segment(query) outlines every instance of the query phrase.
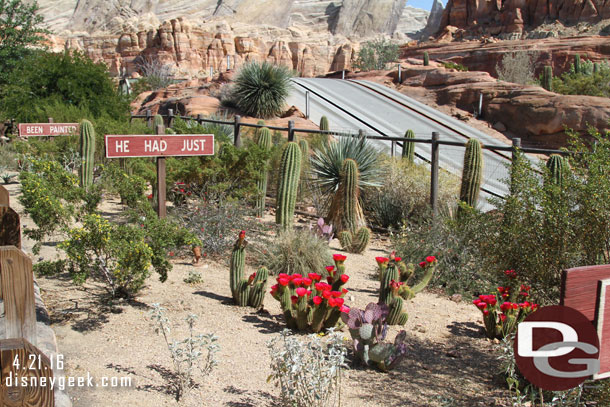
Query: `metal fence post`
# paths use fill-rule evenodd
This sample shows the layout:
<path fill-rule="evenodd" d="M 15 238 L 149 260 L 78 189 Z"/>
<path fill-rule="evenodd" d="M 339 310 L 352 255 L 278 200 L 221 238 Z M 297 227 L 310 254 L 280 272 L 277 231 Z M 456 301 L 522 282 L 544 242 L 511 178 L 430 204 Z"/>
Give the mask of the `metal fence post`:
<path fill-rule="evenodd" d="M 398 64 L 398 83 L 401 84 L 402 82 L 402 71 L 401 66 L 402 65 Z"/>
<path fill-rule="evenodd" d="M 175 118 L 174 111 L 173 109 L 168 109 L 168 119 L 167 124 L 168 128 L 169 128 L 173 127 L 173 123 Z"/>
<path fill-rule="evenodd" d="M 394 157 L 395 155 L 396 142 L 393 139 L 391 142 L 391 157 Z"/>
<path fill-rule="evenodd" d="M 516 158 L 516 156 L 517 150 L 521 148 L 521 138 L 513 138 L 512 141 L 513 150 L 512 151 L 512 160 L 513 162 Z"/>
<path fill-rule="evenodd" d="M 295 124 L 293 120 L 290 120 L 288 123 L 288 141 L 291 142 L 295 140 L 294 126 Z"/>
<path fill-rule="evenodd" d="M 306 109 L 305 115 L 307 119 L 309 119 L 310 113 L 310 91 L 306 91 L 305 94 L 305 111 Z"/>
<path fill-rule="evenodd" d="M 430 203 L 433 212 L 433 216 L 436 216 L 438 212 L 438 190 L 439 168 L 439 146 L 438 142 L 440 137 L 438 132 L 433 132 L 432 135 L 431 163 L 431 180 Z"/>
<path fill-rule="evenodd" d="M 198 124 L 198 125 L 202 125 L 203 121 L 203 116 L 202 114 L 198 114 L 196 119 Z"/>
<path fill-rule="evenodd" d="M 234 146 L 239 147 L 237 148 L 241 147 L 240 128 L 240 122 L 241 118 L 239 115 L 235 115 L 234 134 Z"/>
<path fill-rule="evenodd" d="M 342 73 L 342 80 L 346 79 L 345 78 L 345 70 L 343 70 Z"/>

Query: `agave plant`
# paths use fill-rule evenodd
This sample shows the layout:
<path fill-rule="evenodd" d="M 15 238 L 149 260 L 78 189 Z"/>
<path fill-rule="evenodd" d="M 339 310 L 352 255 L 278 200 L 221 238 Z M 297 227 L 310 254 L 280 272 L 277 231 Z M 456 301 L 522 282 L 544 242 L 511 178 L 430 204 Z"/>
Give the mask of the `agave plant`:
<path fill-rule="evenodd" d="M 233 98 L 236 102 L 238 108 L 245 114 L 259 118 L 272 118 L 282 113 L 286 99 L 289 94 L 291 74 L 287 67 L 276 66 L 266 62 L 261 63 L 257 62 L 251 62 L 242 67 L 235 81 L 233 89 Z"/>
<path fill-rule="evenodd" d="M 326 144 L 319 150 L 314 151 L 310 164 L 310 170 L 324 195 L 332 197 L 332 201 L 327 218 L 328 222 L 336 226 L 337 232 L 341 223 L 341 197 L 340 193 L 341 173 L 345 159 L 350 159 L 356 161 L 358 172 L 358 189 L 377 187 L 381 174 L 379 163 L 379 154 L 367 141 L 365 137 L 341 136 L 338 141 Z M 359 224 L 365 223 L 359 220 Z"/>

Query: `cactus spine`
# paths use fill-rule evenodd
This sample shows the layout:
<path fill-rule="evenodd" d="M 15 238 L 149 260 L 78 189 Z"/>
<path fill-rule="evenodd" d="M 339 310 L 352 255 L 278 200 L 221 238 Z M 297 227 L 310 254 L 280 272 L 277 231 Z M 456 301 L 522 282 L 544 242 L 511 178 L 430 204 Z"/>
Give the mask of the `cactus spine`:
<path fill-rule="evenodd" d="M 160 125 L 164 125 L 164 121 L 162 116 L 158 114 L 156 114 L 153 119 L 153 131 L 156 132 L 157 127 Z"/>
<path fill-rule="evenodd" d="M 560 155 L 556 154 L 552 154 L 547 162 L 547 167 L 550 171 L 551 179 L 557 186 L 563 186 L 564 176 L 569 167 L 566 159 Z"/>
<path fill-rule="evenodd" d="M 370 230 L 364 226 L 360 228 L 358 219 L 363 218 L 362 209 L 359 202 L 359 175 L 357 163 L 351 159 L 346 159 L 343 163 L 341 174 L 340 188 L 342 209 L 341 216 L 342 230 L 339 234 L 339 239 L 342 246 L 346 251 L 353 253 L 362 253 L 366 248 L 370 239 Z"/>
<path fill-rule="evenodd" d="M 553 76 L 552 67 L 550 66 L 546 66 L 544 67 L 543 80 L 543 87 L 548 91 L 552 91 L 552 82 Z"/>
<path fill-rule="evenodd" d="M 404 141 L 403 144 L 402 157 L 408 160 L 409 163 L 414 163 L 415 149 L 415 144 L 416 143 Z M 404 137 L 408 139 L 414 139 L 415 135 L 413 131 L 413 130 L 408 129 L 410 130 L 407 130 Z"/>
<path fill-rule="evenodd" d="M 476 139 L 470 139 L 467 143 L 465 152 L 461 187 L 460 196 L 460 200 L 468 205 L 468 206 L 473 207 L 477 204 L 482 177 L 482 152 L 481 143 Z"/>
<path fill-rule="evenodd" d="M 83 120 L 80 126 L 81 157 L 82 161 L 80 172 L 80 186 L 86 189 L 90 187 L 93 182 L 93 178 L 95 146 L 95 132 L 92 123 L 87 120 Z"/>
<path fill-rule="evenodd" d="M 581 61 L 579 53 L 574 56 L 574 71 L 576 74 L 580 74 L 581 72 Z"/>
<path fill-rule="evenodd" d="M 296 201 L 297 192 L 301 167 L 301 151 L 297 143 L 293 142 L 288 142 L 283 152 L 280 167 L 280 177 L 278 182 L 276 216 L 276 223 L 280 225 L 285 229 L 292 225 Z"/>
<path fill-rule="evenodd" d="M 264 213 L 265 207 L 265 201 L 267 189 L 268 179 L 268 170 L 267 172 L 268 159 L 265 163 L 265 167 L 262 171 L 261 178 L 257 184 L 258 188 L 259 196 L 256 202 L 256 217 L 262 217 Z M 269 129 L 265 127 L 261 128 L 257 138 L 257 143 L 262 149 L 266 151 L 270 151 L 272 146 L 272 140 L 271 133 Z"/>
<path fill-rule="evenodd" d="M 232 295 L 235 302 L 238 306 L 250 306 L 256 308 L 262 307 L 268 278 L 268 270 L 262 267 L 248 279 L 244 279 L 245 257 L 245 248 L 247 245 L 245 238 L 245 231 L 242 231 L 234 245 L 230 262 L 230 286 Z"/>
<path fill-rule="evenodd" d="M 424 52 L 423 58 L 423 62 L 424 66 L 429 66 L 429 56 L 428 52 Z"/>

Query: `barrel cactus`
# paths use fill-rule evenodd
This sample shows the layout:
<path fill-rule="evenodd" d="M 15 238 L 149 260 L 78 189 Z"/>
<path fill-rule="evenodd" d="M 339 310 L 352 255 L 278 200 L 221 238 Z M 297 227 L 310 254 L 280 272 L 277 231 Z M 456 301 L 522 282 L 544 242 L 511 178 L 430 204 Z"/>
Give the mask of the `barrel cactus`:
<path fill-rule="evenodd" d="M 407 332 L 403 330 L 398 333 L 393 344 L 383 342 L 387 333 L 387 319 L 390 312 L 388 307 L 384 304 L 369 303 L 364 310 L 355 308 L 351 308 L 348 313 L 343 313 L 341 317 L 343 321 L 347 326 L 353 341 L 353 351 L 366 366 L 374 366 L 383 371 L 388 371 L 395 367 L 405 356 L 407 349 L 405 341 Z"/>
<path fill-rule="evenodd" d="M 460 201 L 464 202 L 470 207 L 475 207 L 477 203 L 482 179 L 482 165 L 483 161 L 481 144 L 478 140 L 473 138 L 467 142 L 465 153 L 460 194 Z"/>
<path fill-rule="evenodd" d="M 558 154 L 552 154 L 546 164 L 549 170 L 550 174 L 550 178 L 552 182 L 559 186 L 563 186 L 564 177 L 569 168 L 568 162 L 565 158 Z"/>
<path fill-rule="evenodd" d="M 276 219 L 276 223 L 280 225 L 285 229 L 292 225 L 296 201 L 297 192 L 301 168 L 302 154 L 298 144 L 294 142 L 289 142 L 284 149 L 282 156 L 280 167 L 280 174 L 277 191 Z"/>
<path fill-rule="evenodd" d="M 379 303 L 388 305 L 389 312 L 386 322 L 390 325 L 405 325 L 408 319 L 408 314 L 403 311 L 404 300 L 408 300 L 414 298 L 416 294 L 422 291 L 429 283 L 436 269 L 437 259 L 433 256 L 428 256 L 424 261 L 420 263 L 420 267 L 424 268 L 424 274 L 420 282 L 413 286 L 408 286 L 414 274 L 413 269 L 408 267 L 403 269 L 394 261 L 390 262 L 385 269 L 381 278 L 379 297 Z"/>
<path fill-rule="evenodd" d="M 358 167 L 355 161 L 351 159 L 346 159 L 343 163 L 341 174 L 340 189 L 342 196 L 341 224 L 343 229 L 338 236 L 343 249 L 351 253 L 362 253 L 366 248 L 369 242 L 371 233 L 369 229 L 358 224 L 358 219 L 363 217 L 362 210 L 359 200 L 359 191 L 358 180 L 359 176 Z"/>
<path fill-rule="evenodd" d="M 92 123 L 87 120 L 83 120 L 80 126 L 80 132 L 81 156 L 82 162 L 80 170 L 80 186 L 86 189 L 92 185 L 93 181 L 95 145 L 95 131 Z"/>
<path fill-rule="evenodd" d="M 414 163 L 415 151 L 415 143 L 411 142 L 404 141 L 403 143 L 402 156 L 403 158 L 408 160 L 409 163 Z M 408 129 L 410 130 L 407 130 L 404 137 L 407 139 L 414 139 L 415 135 L 413 131 L 413 130 Z"/>
<path fill-rule="evenodd" d="M 425 66 L 429 66 L 429 55 L 427 51 L 425 53 L 424 51 L 423 60 L 423 65 Z"/>
<path fill-rule="evenodd" d="M 234 245 L 231 255 L 230 264 L 230 287 L 233 299 L 238 306 L 250 306 L 258 309 L 262 307 L 269 273 L 267 269 L 262 267 L 255 273 L 251 274 L 248 279 L 244 279 L 245 259 L 245 249 L 247 245 L 245 238 L 245 231 L 241 231 L 237 240 Z"/>
<path fill-rule="evenodd" d="M 256 202 L 256 217 L 262 217 L 264 213 L 265 207 L 265 201 L 267 189 L 268 177 L 268 173 L 267 169 L 268 159 L 265 163 L 265 168 L 261 172 L 261 177 L 257 183 L 259 196 Z M 266 151 L 270 151 L 272 146 L 272 138 L 271 133 L 269 129 L 265 127 L 261 128 L 257 138 L 257 143 L 262 149 Z"/>
<path fill-rule="evenodd" d="M 544 67 L 543 76 L 543 88 L 547 90 L 548 91 L 552 91 L 552 84 L 553 76 L 552 67 L 550 66 L 546 66 Z"/>
<path fill-rule="evenodd" d="M 329 122 L 327 117 L 326 116 L 322 116 L 320 120 L 319 128 L 323 131 L 329 131 Z"/>

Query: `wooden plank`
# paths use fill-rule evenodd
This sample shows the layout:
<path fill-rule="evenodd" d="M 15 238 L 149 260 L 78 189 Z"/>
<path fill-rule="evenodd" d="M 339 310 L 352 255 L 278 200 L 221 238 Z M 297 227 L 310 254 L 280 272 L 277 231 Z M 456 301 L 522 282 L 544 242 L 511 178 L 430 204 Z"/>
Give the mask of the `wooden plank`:
<path fill-rule="evenodd" d="M 600 369 L 598 373 L 593 376 L 593 380 L 602 379 L 610 377 L 610 279 L 598 281 L 598 296 L 596 318 L 596 327 L 600 342 Z"/>
<path fill-rule="evenodd" d="M 23 123 L 19 124 L 19 134 L 21 137 L 44 136 L 57 136 L 78 134 L 80 127 L 79 123 L 51 123 Z"/>
<path fill-rule="evenodd" d="M 603 280 L 610 279 L 610 265 L 598 265 L 596 266 L 590 266 L 580 267 L 564 270 L 562 277 L 561 297 L 560 304 L 566 306 L 576 309 L 582 313 L 594 323 L 597 306 L 598 281 Z"/>
<path fill-rule="evenodd" d="M 53 377 L 52 364 L 48 357 L 33 345 L 23 338 L 0 340 L 0 406 L 7 407 L 54 407 L 54 391 L 51 387 L 51 381 Z M 17 378 L 26 378 L 26 386 L 16 386 L 13 380 Z M 11 386 L 7 386 L 7 380 L 10 381 Z"/>
<path fill-rule="evenodd" d="M 14 246 L 19 249 L 21 249 L 21 239 L 20 218 L 16 211 L 8 206 L 0 205 L 0 246 Z"/>
<path fill-rule="evenodd" d="M 6 331 L 6 339 L 17 338 L 24 338 L 33 344 L 37 344 L 36 329 L 36 323 L 35 302 L 32 263 L 30 259 L 25 253 L 13 246 L 2 246 L 0 249 L 0 280 L 2 288 L 2 298 L 4 302 Z"/>
<path fill-rule="evenodd" d="M 170 135 L 162 134 L 160 135 L 105 135 L 106 157 L 110 158 L 149 157 L 187 156 L 199 156 L 214 155 L 214 134 L 186 135 Z"/>
<path fill-rule="evenodd" d="M 0 205 L 9 206 L 10 206 L 10 196 L 8 191 L 4 186 L 0 185 Z"/>

